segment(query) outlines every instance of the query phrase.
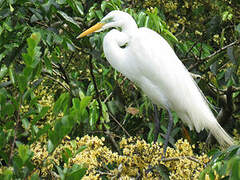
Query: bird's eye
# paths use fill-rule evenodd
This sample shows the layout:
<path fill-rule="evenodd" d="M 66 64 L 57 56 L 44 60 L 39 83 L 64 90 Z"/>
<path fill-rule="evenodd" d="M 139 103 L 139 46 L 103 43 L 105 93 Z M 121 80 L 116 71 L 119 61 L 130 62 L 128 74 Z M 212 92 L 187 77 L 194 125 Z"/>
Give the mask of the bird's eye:
<path fill-rule="evenodd" d="M 129 43 L 126 43 L 122 45 L 121 44 L 120 48 L 126 48 L 128 44 Z"/>

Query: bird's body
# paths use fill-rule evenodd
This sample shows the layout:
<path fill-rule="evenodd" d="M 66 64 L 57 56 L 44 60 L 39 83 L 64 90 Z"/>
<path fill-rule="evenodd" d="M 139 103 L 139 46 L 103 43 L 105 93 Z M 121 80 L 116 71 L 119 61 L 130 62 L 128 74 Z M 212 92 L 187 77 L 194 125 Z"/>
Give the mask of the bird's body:
<path fill-rule="evenodd" d="M 112 24 L 107 22 L 105 27 L 104 24 L 102 30 L 111 27 L 117 27 L 121 28 L 121 31 L 114 29 L 105 35 L 103 42 L 103 47 L 106 58 L 113 67 L 138 85 L 144 92 L 154 103 L 166 109 L 175 111 L 180 118 L 188 125 L 191 130 L 195 128 L 197 132 L 198 132 L 205 128 L 211 131 L 220 144 L 224 145 L 232 145 L 233 143 L 231 138 L 218 123 L 210 109 L 206 100 L 202 93 L 189 73 L 166 40 L 153 30 L 146 28 L 138 28 L 134 20 L 129 14 L 119 11 L 112 11 L 102 20 L 113 20 Z"/>

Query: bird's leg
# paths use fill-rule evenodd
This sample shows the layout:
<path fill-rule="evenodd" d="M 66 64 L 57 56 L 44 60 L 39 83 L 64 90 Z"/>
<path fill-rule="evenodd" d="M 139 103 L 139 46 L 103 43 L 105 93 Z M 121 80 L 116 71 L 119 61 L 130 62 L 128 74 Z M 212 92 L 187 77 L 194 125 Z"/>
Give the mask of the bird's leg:
<path fill-rule="evenodd" d="M 165 138 L 165 140 L 163 148 L 164 152 L 163 150 L 163 157 L 165 157 L 167 147 L 171 131 L 173 124 L 173 119 L 172 114 L 169 108 L 167 108 L 167 109 L 169 116 L 169 120 L 167 132 Z"/>
<path fill-rule="evenodd" d="M 157 105 L 154 104 L 153 107 L 154 105 L 154 143 L 157 142 L 159 132 L 160 126 L 160 124 L 158 116 L 158 112 Z"/>
<path fill-rule="evenodd" d="M 160 127 L 160 123 L 158 115 L 158 110 L 157 105 L 153 104 L 154 110 L 154 143 L 158 142 L 157 141 Z M 149 172 L 153 172 L 154 167 L 150 165 L 149 165 L 145 172 L 146 172 L 147 175 Z"/>

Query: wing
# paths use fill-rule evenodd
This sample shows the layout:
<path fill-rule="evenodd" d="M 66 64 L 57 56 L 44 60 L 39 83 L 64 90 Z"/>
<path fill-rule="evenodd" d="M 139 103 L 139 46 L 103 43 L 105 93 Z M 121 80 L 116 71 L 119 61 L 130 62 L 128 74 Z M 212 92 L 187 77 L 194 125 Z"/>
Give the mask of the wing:
<path fill-rule="evenodd" d="M 198 132 L 203 129 L 205 122 L 208 118 L 202 117 L 205 114 L 213 116 L 205 100 L 191 76 L 168 43 L 162 37 L 152 30 L 145 28 L 140 28 L 138 33 L 133 38 L 129 45 L 129 53 L 136 65 L 137 65 L 138 75 L 134 80 L 151 99 L 155 103 L 164 107 L 174 110 L 183 121 L 189 125 L 191 130 L 194 126 Z M 198 116 L 201 118 L 196 119 Z"/>

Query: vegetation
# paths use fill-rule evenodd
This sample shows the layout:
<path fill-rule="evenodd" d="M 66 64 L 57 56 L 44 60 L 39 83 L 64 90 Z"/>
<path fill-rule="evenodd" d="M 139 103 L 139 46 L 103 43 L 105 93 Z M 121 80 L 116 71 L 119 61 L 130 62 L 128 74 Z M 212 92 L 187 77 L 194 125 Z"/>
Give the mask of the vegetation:
<path fill-rule="evenodd" d="M 161 178 L 166 179 L 240 179 L 240 147 L 239 143 L 240 117 L 240 65 L 240 3 L 236 0 L 187 1 L 173 0 L 142 1 L 116 0 L 93 1 L 81 0 L 0 0 L 0 179 L 38 179 L 42 178 L 53 179 L 112 179 L 128 179 L 132 178 L 145 179 Z M 76 40 L 77 35 L 97 22 L 109 12 L 116 9 L 125 11 L 133 16 L 139 27 L 146 26 L 158 32 L 171 44 L 178 56 L 196 79 L 199 86 L 207 97 L 220 124 L 234 137 L 236 145 L 222 150 L 210 135 L 205 131 L 199 134 L 186 128 L 174 113 L 174 126 L 167 151 L 166 157 L 162 157 L 162 144 L 168 121 L 167 113 L 163 111 L 159 113 L 161 133 L 158 137 L 158 143 L 154 144 L 154 117 L 153 106 L 150 100 L 142 93 L 138 87 L 112 68 L 105 59 L 102 48 L 102 40 L 106 32 L 98 33 L 88 37 Z"/>

